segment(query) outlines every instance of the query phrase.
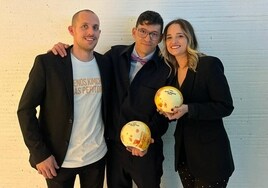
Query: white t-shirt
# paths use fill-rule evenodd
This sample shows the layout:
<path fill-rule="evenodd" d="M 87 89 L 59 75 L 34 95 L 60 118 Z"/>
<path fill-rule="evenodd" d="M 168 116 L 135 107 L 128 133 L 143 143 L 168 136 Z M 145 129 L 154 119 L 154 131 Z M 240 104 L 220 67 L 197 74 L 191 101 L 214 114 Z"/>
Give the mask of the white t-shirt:
<path fill-rule="evenodd" d="M 79 60 L 71 54 L 71 58 L 73 71 L 74 93 L 74 119 L 72 132 L 69 144 L 67 153 L 63 162 L 62 167 L 69 168 L 81 167 L 95 162 L 99 160 L 106 154 L 107 150 L 106 144 L 104 138 L 104 126 L 101 113 L 101 106 L 102 88 L 100 75 L 98 66 L 95 58 L 88 62 L 83 62 Z"/>

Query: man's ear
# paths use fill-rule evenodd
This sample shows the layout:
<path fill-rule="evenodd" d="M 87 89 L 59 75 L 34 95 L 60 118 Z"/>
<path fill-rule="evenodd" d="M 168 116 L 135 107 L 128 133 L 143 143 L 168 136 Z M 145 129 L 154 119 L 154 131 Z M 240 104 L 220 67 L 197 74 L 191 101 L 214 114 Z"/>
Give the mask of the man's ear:
<path fill-rule="evenodd" d="M 160 34 L 159 43 L 161 42 L 163 38 L 163 34 Z"/>
<path fill-rule="evenodd" d="M 132 29 L 132 36 L 134 37 L 135 36 L 136 28 L 134 26 Z"/>
<path fill-rule="evenodd" d="M 68 28 L 69 33 L 73 36 L 73 28 L 74 27 L 70 26 Z"/>

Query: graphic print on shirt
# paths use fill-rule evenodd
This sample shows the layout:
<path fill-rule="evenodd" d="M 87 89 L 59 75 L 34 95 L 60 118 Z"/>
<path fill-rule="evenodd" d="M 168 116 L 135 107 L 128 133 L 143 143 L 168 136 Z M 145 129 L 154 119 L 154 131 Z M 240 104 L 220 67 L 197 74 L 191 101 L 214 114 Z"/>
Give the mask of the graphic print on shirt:
<path fill-rule="evenodd" d="M 102 92 L 101 82 L 100 78 L 81 78 L 79 79 L 74 79 L 74 95 L 92 94 L 102 93 L 100 92 Z"/>

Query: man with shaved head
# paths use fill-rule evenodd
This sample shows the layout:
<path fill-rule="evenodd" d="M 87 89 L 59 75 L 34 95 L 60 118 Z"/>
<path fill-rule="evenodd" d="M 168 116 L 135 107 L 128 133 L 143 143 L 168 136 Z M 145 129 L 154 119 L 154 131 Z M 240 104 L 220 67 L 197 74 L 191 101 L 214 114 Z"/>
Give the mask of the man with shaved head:
<path fill-rule="evenodd" d="M 92 10 L 81 10 L 74 15 L 72 21 L 72 25 L 68 27 L 69 32 L 73 37 L 73 45 L 68 48 L 66 57 L 55 56 L 51 52 L 37 56 L 21 98 L 17 112 L 21 129 L 25 143 L 29 150 L 30 154 L 30 163 L 46 180 L 48 188 L 73 188 L 76 175 L 79 176 L 81 188 L 103 188 L 105 165 L 105 156 L 107 151 L 107 147 L 104 138 L 104 124 L 107 123 L 106 113 L 109 106 L 107 98 L 105 94 L 111 84 L 108 83 L 111 69 L 103 56 L 94 51 L 100 35 L 100 22 L 98 17 Z M 37 117 L 36 108 L 40 107 L 39 117 Z"/>

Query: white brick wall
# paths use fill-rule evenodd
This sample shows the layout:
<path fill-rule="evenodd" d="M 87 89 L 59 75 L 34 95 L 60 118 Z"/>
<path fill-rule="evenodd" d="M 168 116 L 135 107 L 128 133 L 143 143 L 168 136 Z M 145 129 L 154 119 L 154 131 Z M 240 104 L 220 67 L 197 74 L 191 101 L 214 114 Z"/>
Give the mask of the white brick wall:
<path fill-rule="evenodd" d="M 226 127 L 230 137 L 236 168 L 228 187 L 233 188 L 262 188 L 267 187 L 268 153 L 268 129 L 267 125 L 268 119 L 268 54 L 268 15 L 267 11 L 268 5 L 268 0 L 258 0 L 254 1 L 222 0 L 215 1 L 207 0 L 191 0 L 187 1 L 181 0 L 132 0 L 128 1 L 122 0 L 110 0 L 90 1 L 86 0 L 74 1 L 54 1 L 50 0 L 38 1 L 29 0 L 19 1 L 13 1 L 1 0 L 0 7 L 0 50 L 1 54 L 0 71 L 0 123 L 1 127 L 0 138 L 0 188 L 46 188 L 44 180 L 28 164 L 28 152 L 23 142 L 16 115 L 17 105 L 35 56 L 50 49 L 54 43 L 60 41 L 71 43 L 72 39 L 67 30 L 71 17 L 76 11 L 86 8 L 94 10 L 100 16 L 102 33 L 96 50 L 103 53 L 113 44 L 129 44 L 133 41 L 130 32 L 138 15 L 148 9 L 158 11 L 167 22 L 174 18 L 181 17 L 190 21 L 195 28 L 199 41 L 201 50 L 208 54 L 217 56 L 223 61 L 235 104 L 235 111 L 231 116 L 225 119 Z M 165 136 L 165 151 L 166 159 L 164 164 L 165 170 L 162 183 L 162 188 L 172 188 L 181 187 L 177 175 L 173 169 L 173 138 L 174 124 Z"/>

